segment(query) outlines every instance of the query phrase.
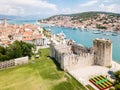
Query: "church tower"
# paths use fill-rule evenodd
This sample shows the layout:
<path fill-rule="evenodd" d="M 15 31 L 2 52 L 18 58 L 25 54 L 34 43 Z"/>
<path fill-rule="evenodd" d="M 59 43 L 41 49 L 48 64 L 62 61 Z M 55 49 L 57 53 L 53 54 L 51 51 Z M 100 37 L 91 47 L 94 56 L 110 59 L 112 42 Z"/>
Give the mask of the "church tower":
<path fill-rule="evenodd" d="M 3 23 L 3 24 L 6 28 L 7 24 L 7 20 L 8 19 L 4 18 Z"/>
<path fill-rule="evenodd" d="M 95 65 L 106 66 L 111 66 L 112 58 L 112 42 L 108 39 L 97 39 L 99 38 L 95 39 L 93 42 L 94 50 L 94 63 Z"/>

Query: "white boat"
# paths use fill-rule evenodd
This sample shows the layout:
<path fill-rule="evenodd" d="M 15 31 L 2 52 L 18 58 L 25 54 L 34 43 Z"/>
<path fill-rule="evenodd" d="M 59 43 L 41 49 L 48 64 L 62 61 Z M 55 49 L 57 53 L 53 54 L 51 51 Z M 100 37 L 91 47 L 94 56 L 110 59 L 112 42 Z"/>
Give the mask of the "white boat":
<path fill-rule="evenodd" d="M 66 36 L 63 32 L 63 30 L 61 33 L 57 34 L 59 36 L 65 39 L 66 37 Z"/>
<path fill-rule="evenodd" d="M 108 36 L 112 34 L 110 33 L 103 33 L 103 35 L 107 35 Z"/>
<path fill-rule="evenodd" d="M 103 32 L 99 31 L 95 31 L 92 33 L 97 34 L 101 34 Z"/>

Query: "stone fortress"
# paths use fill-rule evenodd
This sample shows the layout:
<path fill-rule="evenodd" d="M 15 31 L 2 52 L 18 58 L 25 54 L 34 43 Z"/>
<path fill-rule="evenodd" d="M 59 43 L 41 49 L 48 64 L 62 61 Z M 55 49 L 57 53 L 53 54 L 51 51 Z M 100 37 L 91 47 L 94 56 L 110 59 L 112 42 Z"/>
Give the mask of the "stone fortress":
<path fill-rule="evenodd" d="M 89 48 L 87 48 L 81 45 L 76 44 L 75 42 L 70 43 L 69 41 L 65 44 L 61 43 L 63 44 L 56 44 L 58 45 L 51 43 L 50 48 L 50 56 L 56 59 L 60 65 L 62 69 L 68 71 L 66 70 L 70 70 L 74 68 L 78 68 L 83 67 L 96 65 L 101 66 L 111 66 L 112 64 L 112 42 L 108 39 L 107 39 L 98 38 L 94 39 L 93 43 L 93 47 Z"/>

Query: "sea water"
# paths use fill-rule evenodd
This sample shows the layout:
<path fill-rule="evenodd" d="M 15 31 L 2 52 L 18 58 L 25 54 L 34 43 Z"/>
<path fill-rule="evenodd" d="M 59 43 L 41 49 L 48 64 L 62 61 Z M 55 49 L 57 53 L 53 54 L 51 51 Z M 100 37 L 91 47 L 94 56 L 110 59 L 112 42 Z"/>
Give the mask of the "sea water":
<path fill-rule="evenodd" d="M 17 25 L 24 24 L 36 24 L 37 20 L 33 20 L 25 19 L 14 19 L 12 20 L 8 20 L 7 23 L 10 24 L 19 24 Z"/>
<path fill-rule="evenodd" d="M 96 38 L 104 38 L 109 39 L 113 42 L 112 43 L 113 54 L 112 54 L 114 62 L 115 61 L 120 62 L 120 35 L 115 36 L 109 35 L 104 35 L 103 33 L 99 34 L 95 34 L 93 33 L 94 31 L 93 30 L 83 31 L 79 29 L 74 30 L 71 28 L 57 27 L 52 27 L 48 28 L 45 28 L 51 30 L 51 32 L 54 32 L 52 33 L 57 34 L 63 32 L 66 36 L 67 39 L 71 39 L 75 41 L 76 43 L 84 45 L 86 47 L 92 47 L 93 45 L 93 40 Z"/>

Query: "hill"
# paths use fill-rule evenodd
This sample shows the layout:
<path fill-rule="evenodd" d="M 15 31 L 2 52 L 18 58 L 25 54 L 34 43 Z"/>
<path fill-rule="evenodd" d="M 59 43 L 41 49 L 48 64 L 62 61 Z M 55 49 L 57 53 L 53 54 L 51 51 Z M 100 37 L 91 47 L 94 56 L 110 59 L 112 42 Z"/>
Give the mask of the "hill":
<path fill-rule="evenodd" d="M 107 12 L 82 12 L 84 13 L 68 14 L 58 15 L 52 16 L 48 18 L 41 20 L 38 21 L 41 23 L 53 24 L 60 27 L 64 27 L 79 28 L 83 28 L 94 29 L 92 28 L 97 29 L 104 29 L 114 31 L 112 30 L 119 31 L 120 31 L 120 23 L 119 25 L 120 18 L 120 14 L 113 13 Z"/>
<path fill-rule="evenodd" d="M 68 16 L 72 17 L 73 21 L 75 19 L 82 19 L 95 18 L 100 14 L 104 14 L 110 16 L 116 17 L 120 17 L 120 14 L 116 13 L 106 12 L 102 12 L 92 11 L 90 12 L 77 13 L 73 14 L 64 14 L 52 16 L 44 19 L 42 20 L 51 20 L 53 18 L 60 16 Z"/>
<path fill-rule="evenodd" d="M 115 16 L 120 17 L 120 14 L 113 13 L 107 12 L 85 12 L 81 13 L 71 14 L 68 16 L 75 17 L 78 19 L 83 18 L 83 19 L 90 18 L 95 18 L 100 14 L 104 14 L 110 16 Z"/>

